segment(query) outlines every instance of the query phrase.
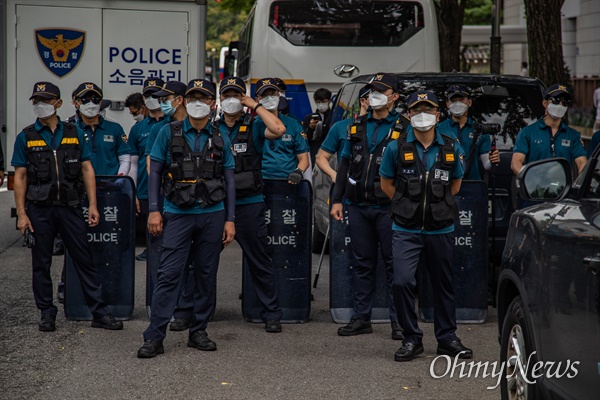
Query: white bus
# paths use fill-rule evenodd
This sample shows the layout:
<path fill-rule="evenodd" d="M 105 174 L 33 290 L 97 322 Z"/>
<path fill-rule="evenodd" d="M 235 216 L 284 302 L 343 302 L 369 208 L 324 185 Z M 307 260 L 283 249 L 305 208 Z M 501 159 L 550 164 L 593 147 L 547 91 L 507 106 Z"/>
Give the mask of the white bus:
<path fill-rule="evenodd" d="M 286 95 L 290 104 L 290 113 L 301 119 L 313 110 L 312 95 L 317 88 L 325 87 L 335 93 L 344 81 L 356 75 L 380 72 L 439 72 L 438 34 L 436 18 L 432 0 L 385 0 L 381 1 L 327 0 L 257 0 L 240 32 L 239 43 L 231 43 L 229 48 L 238 47 L 238 62 L 236 74 L 244 79 L 250 87 L 252 96 L 255 92 L 255 84 L 259 78 L 274 77 L 283 79 L 287 86 Z"/>

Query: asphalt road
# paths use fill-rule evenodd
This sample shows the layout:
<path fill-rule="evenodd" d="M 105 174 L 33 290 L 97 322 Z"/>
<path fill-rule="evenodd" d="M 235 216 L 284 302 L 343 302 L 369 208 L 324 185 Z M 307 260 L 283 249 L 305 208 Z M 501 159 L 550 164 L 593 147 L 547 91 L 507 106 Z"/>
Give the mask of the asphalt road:
<path fill-rule="evenodd" d="M 187 347 L 187 332 L 169 332 L 164 343 L 166 353 L 153 359 L 136 359 L 136 353 L 142 342 L 142 333 L 148 324 L 145 308 L 145 263 L 136 261 L 135 309 L 131 320 L 126 321 L 124 331 L 108 331 L 91 328 L 89 322 L 66 321 L 60 304 L 56 332 L 38 332 L 39 313 L 35 306 L 31 289 L 31 254 L 21 244 L 20 235 L 14 229 L 15 220 L 9 218 L 14 201 L 10 192 L 0 192 L 0 399 L 147 399 L 162 398 L 209 399 L 435 399 L 470 400 L 499 399 L 499 389 L 487 390 L 497 382 L 493 377 L 458 377 L 459 369 L 437 380 L 432 377 L 430 371 L 436 348 L 432 324 L 423 324 L 425 352 L 422 357 L 407 363 L 395 363 L 393 357 L 401 343 L 391 340 L 389 324 L 374 325 L 374 334 L 340 338 L 336 333 L 338 326 L 329 317 L 328 258 L 324 262 L 318 288 L 313 290 L 310 321 L 304 324 L 285 324 L 281 334 L 266 334 L 262 325 L 243 322 L 239 297 L 241 289 L 241 250 L 234 244 L 222 253 L 218 279 L 217 314 L 206 330 L 218 346 L 217 352 L 203 352 Z M 490 308 L 487 323 L 459 326 L 458 333 L 464 344 L 474 349 L 475 361 L 496 361 L 499 356 L 495 310 Z M 63 259 L 55 256 L 52 272 L 56 284 Z M 442 376 L 447 365 L 445 361 L 437 359 L 435 373 Z M 313 255 L 313 272 L 317 269 L 318 255 Z"/>

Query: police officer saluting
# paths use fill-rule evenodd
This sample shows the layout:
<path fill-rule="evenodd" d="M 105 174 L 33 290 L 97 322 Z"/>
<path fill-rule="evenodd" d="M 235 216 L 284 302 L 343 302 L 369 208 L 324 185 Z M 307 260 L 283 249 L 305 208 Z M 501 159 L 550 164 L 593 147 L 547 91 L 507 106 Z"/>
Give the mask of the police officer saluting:
<path fill-rule="evenodd" d="M 282 122 L 273 114 L 262 107 L 258 107 L 259 103 L 247 96 L 244 81 L 237 77 L 227 77 L 221 81 L 219 87 L 221 106 L 223 117 L 217 122 L 219 131 L 222 136 L 228 136 L 231 140 L 235 162 L 236 200 L 235 238 L 241 246 L 248 264 L 251 278 L 256 289 L 257 296 L 263 307 L 261 314 L 267 332 L 276 333 L 282 330 L 280 322 L 282 312 L 278 304 L 277 275 L 271 258 L 267 252 L 267 229 L 265 221 L 265 207 L 263 195 L 263 184 L 261 176 L 261 165 L 262 149 L 266 139 L 278 139 L 286 130 Z M 242 112 L 244 106 L 254 109 L 261 118 L 264 125 L 262 130 L 254 124 L 253 115 Z"/>
<path fill-rule="evenodd" d="M 50 82 L 39 82 L 34 85 L 32 97 L 33 111 L 37 118 L 35 123 L 25 128 L 16 138 L 12 162 L 15 169 L 14 195 L 18 218 L 18 227 L 22 234 L 32 234 L 35 242 L 32 246 L 33 290 L 37 307 L 41 312 L 40 331 L 54 331 L 57 308 L 53 305 L 52 284 L 50 272 L 54 236 L 59 232 L 72 258 L 82 286 L 84 296 L 93 318 L 91 326 L 113 330 L 123 329 L 122 322 L 116 321 L 101 298 L 101 288 L 87 240 L 87 231 L 80 202 L 86 192 L 89 204 L 88 213 L 88 226 L 96 226 L 99 221 L 96 199 L 95 175 L 91 162 L 91 149 L 82 131 L 72 124 L 60 121 L 56 113 L 62 104 L 59 88 Z"/>
<path fill-rule="evenodd" d="M 394 295 L 399 321 L 404 330 L 403 346 L 395 353 L 395 361 L 410 361 L 423 352 L 422 332 L 417 323 L 414 293 L 416 283 L 415 274 L 421 257 L 425 257 L 425 263 L 431 277 L 434 300 L 434 321 L 435 333 L 438 343 L 437 353 L 462 358 L 472 358 L 472 351 L 461 344 L 456 335 L 456 317 L 453 286 L 452 267 L 454 239 L 454 213 L 456 205 L 453 196 L 459 191 L 464 171 L 460 159 L 462 151 L 453 138 L 435 129 L 439 118 L 438 100 L 432 91 L 420 91 L 410 95 L 406 104 L 414 130 L 400 136 L 396 143 L 391 144 L 383 156 L 380 172 L 382 189 L 392 200 L 390 211 L 393 221 Z"/>
<path fill-rule="evenodd" d="M 188 116 L 182 121 L 174 121 L 161 129 L 152 148 L 149 181 L 149 210 L 148 227 L 151 234 L 156 235 L 163 234 L 163 247 L 157 282 L 152 299 L 150 325 L 144 333 L 144 344 L 137 352 L 138 358 L 151 358 L 164 352 L 163 343 L 167 327 L 177 303 L 182 272 L 185 267 L 188 253 L 192 252 L 195 278 L 194 307 L 194 321 L 189 331 L 188 346 L 204 351 L 216 351 L 216 344 L 207 337 L 206 328 L 215 307 L 215 283 L 221 248 L 231 243 L 235 234 L 235 205 L 234 162 L 228 137 L 215 133 L 208 124 L 210 111 L 215 109 L 215 88 L 210 81 L 198 79 L 189 82 L 185 94 L 185 106 Z M 159 210 L 159 191 L 161 180 L 164 197 L 164 220 Z M 154 94 L 155 98 L 169 96 L 173 93 L 163 90 Z"/>

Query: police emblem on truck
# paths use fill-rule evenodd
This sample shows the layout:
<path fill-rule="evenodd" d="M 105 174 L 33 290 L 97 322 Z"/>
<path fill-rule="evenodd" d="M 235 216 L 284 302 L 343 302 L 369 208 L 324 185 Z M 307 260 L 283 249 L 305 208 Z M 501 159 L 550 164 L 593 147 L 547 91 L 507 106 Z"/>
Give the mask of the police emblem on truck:
<path fill-rule="evenodd" d="M 48 29 L 39 29 L 34 31 L 36 47 L 41 61 L 52 74 L 60 78 L 64 77 L 75 69 L 79 63 L 83 55 L 85 47 L 86 32 L 79 30 L 54 28 Z"/>

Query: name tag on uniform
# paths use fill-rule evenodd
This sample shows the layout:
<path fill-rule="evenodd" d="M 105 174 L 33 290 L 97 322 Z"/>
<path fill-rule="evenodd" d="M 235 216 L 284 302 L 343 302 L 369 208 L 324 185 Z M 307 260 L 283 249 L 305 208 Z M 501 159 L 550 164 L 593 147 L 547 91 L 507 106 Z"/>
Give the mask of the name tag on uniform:
<path fill-rule="evenodd" d="M 570 143 L 571 141 L 567 139 L 563 139 L 561 142 L 562 146 L 569 147 L 570 147 Z"/>
<path fill-rule="evenodd" d="M 237 143 L 233 145 L 234 151 L 238 153 L 243 153 L 247 151 L 247 143 Z"/>
<path fill-rule="evenodd" d="M 114 136 L 110 135 L 104 135 L 104 142 L 114 142 Z"/>
<path fill-rule="evenodd" d="M 449 172 L 445 170 L 436 169 L 435 172 L 435 178 L 438 179 L 438 178 L 444 181 L 448 181 L 449 179 Z"/>
<path fill-rule="evenodd" d="M 407 175 L 414 175 L 416 173 L 415 170 L 416 169 L 409 169 L 403 168 L 402 170 L 401 168 L 401 173 Z"/>
<path fill-rule="evenodd" d="M 472 132 L 470 132 L 468 136 L 468 137 L 472 139 L 474 137 L 474 133 Z"/>
<path fill-rule="evenodd" d="M 281 137 L 282 141 L 287 142 L 292 141 L 292 135 L 289 134 L 285 134 Z"/>

